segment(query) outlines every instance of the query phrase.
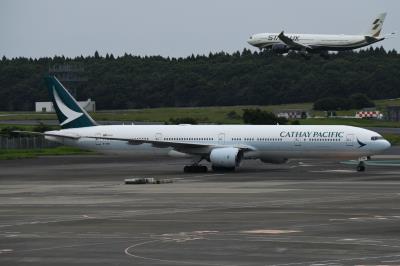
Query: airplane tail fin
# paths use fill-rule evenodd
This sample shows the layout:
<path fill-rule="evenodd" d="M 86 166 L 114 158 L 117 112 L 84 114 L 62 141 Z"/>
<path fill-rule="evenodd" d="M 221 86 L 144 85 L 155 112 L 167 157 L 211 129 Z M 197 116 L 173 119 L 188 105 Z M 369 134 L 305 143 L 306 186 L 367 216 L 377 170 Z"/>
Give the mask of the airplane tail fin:
<path fill-rule="evenodd" d="M 369 32 L 368 31 L 368 36 L 376 38 L 379 37 L 380 34 L 382 30 L 383 24 L 385 20 L 387 13 L 382 13 L 374 20 Z"/>
<path fill-rule="evenodd" d="M 49 76 L 45 78 L 46 84 L 58 118 L 60 125 L 62 129 L 73 128 L 96 126 L 97 124 L 89 115 L 84 109 L 80 107 L 78 103 L 68 91 L 55 76 Z"/>

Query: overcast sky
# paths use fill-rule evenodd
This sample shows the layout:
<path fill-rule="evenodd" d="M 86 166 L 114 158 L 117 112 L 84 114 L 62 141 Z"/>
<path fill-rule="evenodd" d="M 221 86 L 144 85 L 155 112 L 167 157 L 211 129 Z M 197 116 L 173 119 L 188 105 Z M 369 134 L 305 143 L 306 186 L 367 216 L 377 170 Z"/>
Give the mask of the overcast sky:
<path fill-rule="evenodd" d="M 92 54 L 97 50 L 101 54 L 111 53 L 122 56 L 125 52 L 138 55 L 157 55 L 179 57 L 195 54 L 206 54 L 219 51 L 231 52 L 250 47 L 246 41 L 250 34 L 264 32 L 278 32 L 282 31 L 300 33 L 359 34 L 366 33 L 377 13 L 388 12 L 384 27 L 384 34 L 400 30 L 400 0 L 301 0 L 274 1 L 263 0 L 100 0 L 0 0 L 0 56 L 13 57 L 23 56 L 28 57 L 38 57 L 60 55 L 71 57 Z M 387 49 L 394 48 L 400 52 L 400 36 L 380 43 Z"/>

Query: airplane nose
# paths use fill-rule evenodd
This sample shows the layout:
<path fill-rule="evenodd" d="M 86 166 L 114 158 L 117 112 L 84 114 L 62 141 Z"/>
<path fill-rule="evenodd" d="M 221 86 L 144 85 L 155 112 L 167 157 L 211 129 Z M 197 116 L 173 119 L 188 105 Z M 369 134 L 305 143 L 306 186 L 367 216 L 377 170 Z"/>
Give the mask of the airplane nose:
<path fill-rule="evenodd" d="M 255 36 L 250 36 L 250 37 L 247 41 L 247 43 L 251 44 L 249 45 L 254 45 L 256 42 L 255 38 L 253 37 Z"/>
<path fill-rule="evenodd" d="M 385 150 L 390 148 L 391 146 L 390 142 L 386 140 L 384 140 L 383 145 L 383 146 Z"/>

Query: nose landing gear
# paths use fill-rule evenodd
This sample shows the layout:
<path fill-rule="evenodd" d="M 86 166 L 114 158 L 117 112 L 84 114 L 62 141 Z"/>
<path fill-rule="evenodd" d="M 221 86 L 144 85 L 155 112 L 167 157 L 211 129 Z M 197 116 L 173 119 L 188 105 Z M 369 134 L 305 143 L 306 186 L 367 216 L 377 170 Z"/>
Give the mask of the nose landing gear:
<path fill-rule="evenodd" d="M 367 157 L 358 158 L 360 159 L 358 160 L 359 162 L 356 169 L 359 172 L 364 172 L 366 169 L 365 161 L 369 160 L 370 158 L 369 156 Z"/>
<path fill-rule="evenodd" d="M 364 161 L 360 161 L 358 165 L 357 164 L 357 168 L 356 168 L 358 172 L 364 172 L 366 169 Z"/>

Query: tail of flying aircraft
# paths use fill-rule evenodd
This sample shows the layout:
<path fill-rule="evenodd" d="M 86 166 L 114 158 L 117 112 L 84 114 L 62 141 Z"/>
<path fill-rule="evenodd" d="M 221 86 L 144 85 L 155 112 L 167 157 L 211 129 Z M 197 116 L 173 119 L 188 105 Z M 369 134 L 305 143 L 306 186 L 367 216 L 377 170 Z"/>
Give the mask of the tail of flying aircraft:
<path fill-rule="evenodd" d="M 387 13 L 382 13 L 374 20 L 370 30 L 368 33 L 368 36 L 378 38 L 382 30 L 383 24 L 385 20 Z"/>
<path fill-rule="evenodd" d="M 60 125 L 62 129 L 75 128 L 85 127 L 96 126 L 97 124 L 89 115 L 83 108 L 81 108 L 77 102 L 64 86 L 60 82 L 55 76 L 49 76 L 44 78 L 48 88 L 49 94 L 53 103 Z"/>

